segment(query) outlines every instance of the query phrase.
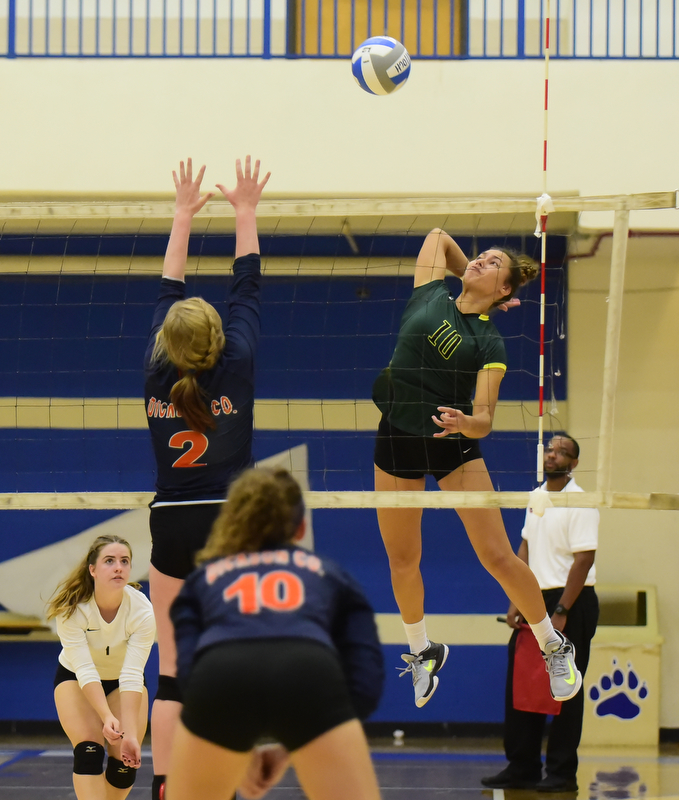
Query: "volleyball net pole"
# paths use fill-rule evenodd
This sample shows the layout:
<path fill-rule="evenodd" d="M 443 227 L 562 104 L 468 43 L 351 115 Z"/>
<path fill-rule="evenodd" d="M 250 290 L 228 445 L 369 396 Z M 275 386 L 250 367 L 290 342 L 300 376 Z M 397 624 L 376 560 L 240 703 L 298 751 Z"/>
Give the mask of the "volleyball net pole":
<path fill-rule="evenodd" d="M 609 497 L 611 490 L 611 474 L 615 405 L 615 396 L 617 387 L 625 271 L 628 239 L 629 235 L 629 210 L 625 208 L 615 209 L 612 248 L 606 335 L 603 374 L 602 398 L 597 469 L 597 492 L 601 494 L 607 506 L 610 502 Z"/>

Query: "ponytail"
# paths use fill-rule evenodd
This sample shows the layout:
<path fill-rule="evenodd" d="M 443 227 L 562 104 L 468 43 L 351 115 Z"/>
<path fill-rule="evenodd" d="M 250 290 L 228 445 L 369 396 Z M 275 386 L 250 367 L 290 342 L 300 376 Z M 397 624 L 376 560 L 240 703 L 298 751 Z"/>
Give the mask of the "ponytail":
<path fill-rule="evenodd" d="M 215 429 L 216 423 L 208 408 L 205 394 L 196 377 L 202 372 L 211 369 L 215 366 L 224 347 L 225 341 L 221 319 L 214 307 L 198 296 L 175 303 L 171 306 L 156 339 L 151 361 L 171 363 L 180 371 L 180 377 L 172 388 L 170 397 L 171 401 L 190 429 L 202 433 L 208 428 Z"/>

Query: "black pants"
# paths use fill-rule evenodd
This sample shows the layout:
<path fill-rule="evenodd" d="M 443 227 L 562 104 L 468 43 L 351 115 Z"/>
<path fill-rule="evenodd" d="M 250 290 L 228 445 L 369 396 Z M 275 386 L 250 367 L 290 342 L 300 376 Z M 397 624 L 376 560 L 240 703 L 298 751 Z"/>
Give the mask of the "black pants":
<path fill-rule="evenodd" d="M 519 631 L 515 631 L 509 643 L 505 709 L 504 746 L 510 772 L 518 778 L 530 780 L 540 780 L 542 775 L 541 746 L 547 717 L 543 714 L 515 710 L 513 706 L 513 679 L 515 644 Z M 570 780 L 575 779 L 578 765 L 577 751 L 581 737 L 584 707 L 584 685 L 575 697 L 562 703 L 560 713 L 553 718 L 549 728 L 546 755 L 546 775 Z M 585 586 L 569 612 L 564 632 L 576 648 L 576 664 L 584 678 L 590 655 L 590 643 L 595 633 L 599 612 L 598 598 L 593 587 Z M 563 588 L 542 591 L 548 614 L 552 614 L 562 595 Z"/>

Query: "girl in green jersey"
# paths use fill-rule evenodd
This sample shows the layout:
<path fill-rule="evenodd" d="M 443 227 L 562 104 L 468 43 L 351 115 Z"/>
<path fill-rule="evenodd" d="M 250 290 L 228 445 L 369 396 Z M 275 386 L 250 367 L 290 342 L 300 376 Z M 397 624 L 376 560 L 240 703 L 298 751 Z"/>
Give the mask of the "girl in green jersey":
<path fill-rule="evenodd" d="M 442 491 L 495 491 L 477 441 L 490 434 L 501 381 L 506 370 L 506 355 L 501 336 L 487 315 L 494 307 L 509 307 L 518 288 L 537 276 L 538 268 L 531 258 L 493 247 L 469 262 L 455 241 L 439 228 L 427 235 L 416 262 L 413 293 L 402 318 L 397 344 L 390 365 L 376 380 L 372 397 L 382 412 L 375 448 L 375 490 L 380 491 L 423 491 L 427 474 L 433 475 Z M 530 624 L 545 657 L 553 696 L 562 701 L 576 695 L 582 681 L 574 664 L 572 644 L 552 626 L 539 586 L 529 567 L 512 552 L 499 508 L 458 508 L 457 512 L 480 562 L 499 583 Z M 438 683 L 437 674 L 448 656 L 448 646 L 428 641 L 424 617 L 424 586 L 420 570 L 422 508 L 378 508 L 378 522 L 389 560 L 393 591 L 403 621 L 410 652 L 402 656 L 413 679 L 416 706 L 422 707 L 432 696 Z M 462 280 L 462 293 L 455 298 L 450 295 L 444 279 L 448 271 Z"/>

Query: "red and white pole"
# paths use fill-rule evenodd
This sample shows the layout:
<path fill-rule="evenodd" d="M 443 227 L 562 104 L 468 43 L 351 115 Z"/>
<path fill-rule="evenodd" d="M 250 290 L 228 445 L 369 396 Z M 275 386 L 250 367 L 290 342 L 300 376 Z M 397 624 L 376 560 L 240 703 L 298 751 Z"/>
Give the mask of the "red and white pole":
<path fill-rule="evenodd" d="M 538 425 L 537 476 L 538 484 L 543 482 L 543 466 L 544 446 L 543 442 L 544 386 L 545 314 L 546 254 L 547 232 L 547 222 L 549 210 L 553 210 L 551 199 L 547 193 L 548 118 L 549 100 L 549 66 L 550 44 L 550 0 L 546 0 L 544 52 L 545 76 L 544 82 L 543 181 L 543 194 L 538 200 L 538 206 L 536 216 L 539 220 L 536 235 L 541 236 L 541 266 L 540 270 L 541 278 L 539 347 L 539 394 Z"/>

